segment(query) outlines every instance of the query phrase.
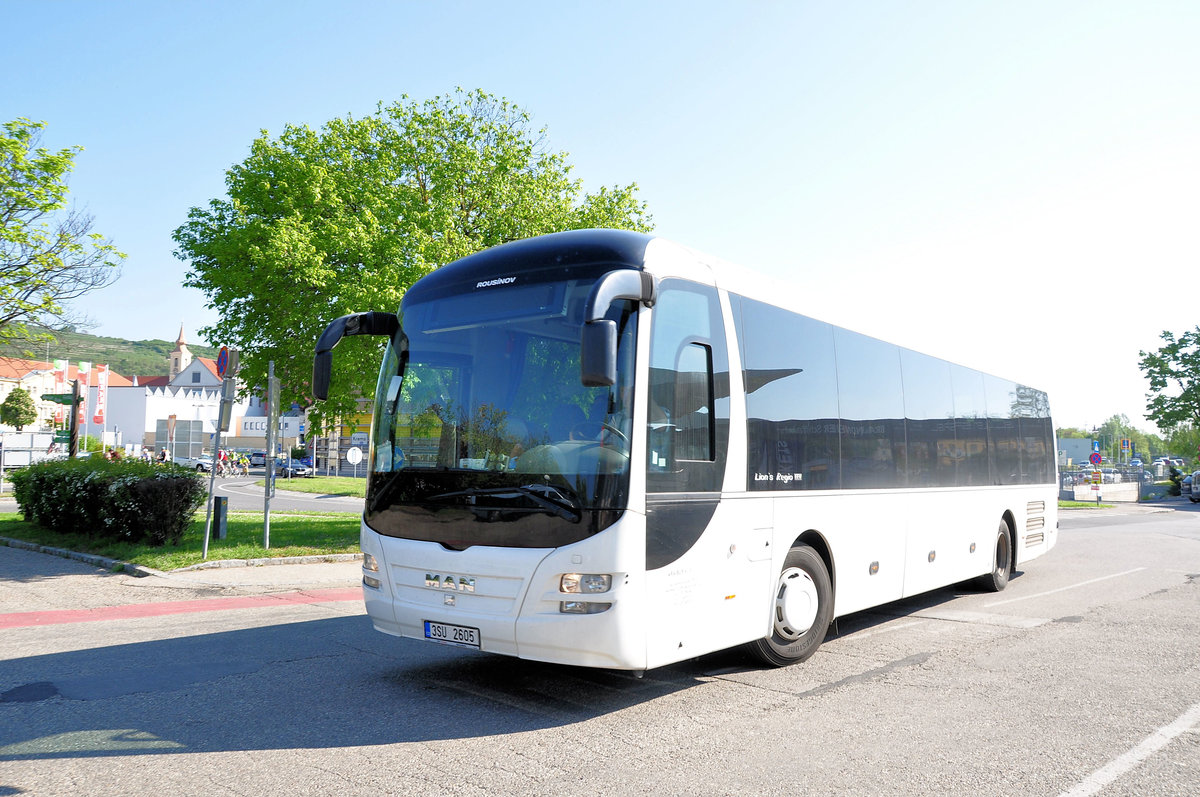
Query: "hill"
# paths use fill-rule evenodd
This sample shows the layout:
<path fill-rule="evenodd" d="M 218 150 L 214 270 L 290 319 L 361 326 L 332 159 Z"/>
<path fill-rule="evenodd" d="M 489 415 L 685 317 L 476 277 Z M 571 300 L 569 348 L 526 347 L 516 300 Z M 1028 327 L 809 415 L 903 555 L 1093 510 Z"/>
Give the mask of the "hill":
<path fill-rule="evenodd" d="M 176 342 L 156 339 L 137 341 L 66 331 L 51 332 L 57 340 L 31 347 L 18 345 L 0 347 L 0 356 L 6 356 L 46 360 L 65 359 L 77 364 L 81 361 L 109 365 L 111 370 L 124 376 L 168 375 L 168 357 Z M 218 352 L 217 348 L 188 343 L 188 349 L 196 356 L 215 359 Z"/>

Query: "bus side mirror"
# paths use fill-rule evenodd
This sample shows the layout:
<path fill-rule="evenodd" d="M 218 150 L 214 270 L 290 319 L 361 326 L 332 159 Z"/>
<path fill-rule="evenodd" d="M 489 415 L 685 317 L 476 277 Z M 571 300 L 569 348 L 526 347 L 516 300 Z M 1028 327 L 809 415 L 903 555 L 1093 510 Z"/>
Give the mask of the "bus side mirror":
<path fill-rule="evenodd" d="M 615 322 L 604 318 L 610 306 L 617 300 L 638 301 L 648 307 L 653 306 L 657 296 L 657 280 L 648 272 L 625 269 L 619 269 L 605 273 L 593 286 L 585 302 L 581 338 L 581 383 L 588 387 L 612 386 L 616 380 L 617 327 Z"/>
<path fill-rule="evenodd" d="M 584 323 L 581 332 L 581 383 L 587 387 L 598 387 L 611 386 L 616 382 L 617 359 L 617 328 L 615 320 L 600 319 Z"/>
<path fill-rule="evenodd" d="M 313 382 L 312 386 L 314 398 L 318 400 L 327 400 L 332 368 L 332 350 L 343 337 L 351 335 L 375 335 L 391 337 L 401 328 L 397 314 L 382 312 L 365 312 L 345 315 L 336 319 L 329 324 L 318 339 L 315 350 L 313 368 Z"/>
<path fill-rule="evenodd" d="M 316 400 L 325 400 L 328 396 L 332 367 L 332 351 L 324 351 L 315 354 L 313 368 L 313 392 Z"/>

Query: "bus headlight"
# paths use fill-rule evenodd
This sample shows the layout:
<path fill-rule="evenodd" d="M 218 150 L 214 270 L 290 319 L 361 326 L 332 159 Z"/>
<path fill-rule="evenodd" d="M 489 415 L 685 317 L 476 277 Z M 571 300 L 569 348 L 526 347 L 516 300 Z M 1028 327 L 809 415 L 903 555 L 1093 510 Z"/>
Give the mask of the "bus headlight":
<path fill-rule="evenodd" d="M 613 604 L 607 602 L 603 603 L 579 601 L 560 601 L 560 613 L 581 614 L 591 614 L 600 613 L 609 610 Z"/>
<path fill-rule="evenodd" d="M 569 573 L 562 575 L 560 582 L 560 591 L 564 593 L 577 594 L 597 594 L 607 592 L 611 589 L 612 579 L 611 574 L 587 574 Z"/>

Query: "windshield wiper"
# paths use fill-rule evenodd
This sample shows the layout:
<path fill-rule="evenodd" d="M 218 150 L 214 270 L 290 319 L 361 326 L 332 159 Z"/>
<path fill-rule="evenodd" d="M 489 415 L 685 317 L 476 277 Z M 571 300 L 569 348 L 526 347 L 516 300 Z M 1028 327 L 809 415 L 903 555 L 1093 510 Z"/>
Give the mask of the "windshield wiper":
<path fill-rule="evenodd" d="M 473 497 L 484 496 L 504 499 L 527 498 L 543 510 L 574 523 L 580 520 L 581 515 L 573 500 L 566 496 L 557 488 L 546 485 L 533 484 L 512 487 L 492 488 L 477 488 L 451 492 L 430 496 L 428 500 L 438 500 L 457 497 Z"/>

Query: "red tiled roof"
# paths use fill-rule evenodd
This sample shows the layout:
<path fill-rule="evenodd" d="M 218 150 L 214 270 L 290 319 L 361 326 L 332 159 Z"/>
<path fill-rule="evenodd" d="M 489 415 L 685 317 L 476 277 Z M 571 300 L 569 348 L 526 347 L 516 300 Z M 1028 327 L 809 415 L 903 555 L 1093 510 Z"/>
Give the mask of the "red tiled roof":
<path fill-rule="evenodd" d="M 15 379 L 21 379 L 35 371 L 52 371 L 55 367 L 49 362 L 6 357 L 0 357 L 0 378 Z M 117 387 L 132 386 L 132 380 L 110 369 L 108 375 L 108 383 L 110 387 Z M 77 363 L 69 362 L 66 377 L 68 381 L 79 378 Z M 91 376 L 91 383 L 95 384 L 95 377 Z M 93 363 L 93 375 L 95 366 Z"/>

